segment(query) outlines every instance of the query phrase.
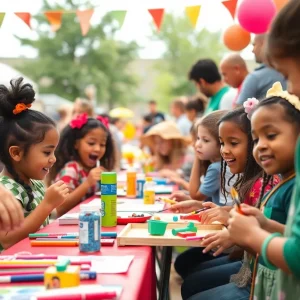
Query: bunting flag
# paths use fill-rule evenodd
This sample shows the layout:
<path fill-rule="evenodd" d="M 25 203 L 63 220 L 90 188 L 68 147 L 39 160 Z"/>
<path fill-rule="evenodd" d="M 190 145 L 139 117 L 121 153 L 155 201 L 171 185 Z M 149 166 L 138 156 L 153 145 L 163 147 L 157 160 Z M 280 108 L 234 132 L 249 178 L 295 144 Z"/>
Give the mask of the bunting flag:
<path fill-rule="evenodd" d="M 230 13 L 233 19 L 235 18 L 235 14 L 237 6 L 237 4 L 238 0 L 230 0 L 226 1 L 222 2 L 222 3 L 227 9 Z"/>
<path fill-rule="evenodd" d="M 148 10 L 151 15 L 156 26 L 158 31 L 159 31 L 162 24 L 162 22 L 164 14 L 164 9 L 148 9 Z"/>
<path fill-rule="evenodd" d="M 198 18 L 200 13 L 201 6 L 190 6 L 185 8 L 186 12 L 186 13 L 194 29 L 196 27 Z"/>
<path fill-rule="evenodd" d="M 5 14 L 6 13 L 2 12 L 0 14 L 0 26 L 1 28 L 5 15 Z"/>
<path fill-rule="evenodd" d="M 92 9 L 88 10 L 84 10 L 84 11 L 77 10 L 76 13 L 77 17 L 78 17 L 81 29 L 81 31 L 83 36 L 87 35 L 88 32 L 90 28 L 90 21 L 94 12 L 94 10 Z"/>
<path fill-rule="evenodd" d="M 31 14 L 27 12 L 16 12 L 15 15 L 19 17 L 31 30 L 31 26 L 30 22 L 31 18 Z"/>
<path fill-rule="evenodd" d="M 112 17 L 113 18 L 117 20 L 119 24 L 120 28 L 122 27 L 127 13 L 127 11 L 111 11 L 110 14 Z"/>
<path fill-rule="evenodd" d="M 60 29 L 62 22 L 62 11 L 45 11 L 44 14 L 48 20 L 51 26 L 51 28 L 54 32 Z"/>

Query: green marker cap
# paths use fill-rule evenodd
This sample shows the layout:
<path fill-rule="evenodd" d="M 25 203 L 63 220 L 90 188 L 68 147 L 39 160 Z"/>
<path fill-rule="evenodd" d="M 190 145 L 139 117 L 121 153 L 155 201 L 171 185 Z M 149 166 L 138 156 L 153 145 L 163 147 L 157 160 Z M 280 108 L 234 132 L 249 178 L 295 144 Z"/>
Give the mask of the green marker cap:
<path fill-rule="evenodd" d="M 62 272 L 66 271 L 67 268 L 70 263 L 70 260 L 68 259 L 65 259 L 58 261 L 55 266 L 56 266 L 56 268 L 58 272 Z"/>
<path fill-rule="evenodd" d="M 101 184 L 116 184 L 117 182 L 117 176 L 116 172 L 102 172 L 101 177 Z"/>

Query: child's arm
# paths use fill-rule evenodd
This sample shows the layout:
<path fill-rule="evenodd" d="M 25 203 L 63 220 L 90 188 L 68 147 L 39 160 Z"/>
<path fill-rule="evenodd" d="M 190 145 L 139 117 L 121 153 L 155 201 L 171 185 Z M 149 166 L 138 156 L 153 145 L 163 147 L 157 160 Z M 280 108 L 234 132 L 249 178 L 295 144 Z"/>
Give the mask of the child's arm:
<path fill-rule="evenodd" d="M 62 203 L 68 194 L 68 190 L 66 185 L 60 181 L 48 188 L 44 199 L 25 219 L 21 227 L 15 230 L 7 232 L 0 232 L 0 244 L 6 249 L 10 247 L 25 238 L 28 237 L 29 233 L 33 233 L 37 231 L 49 215 L 54 208 Z"/>
<path fill-rule="evenodd" d="M 57 213 L 58 217 L 62 216 L 78 204 L 83 197 L 85 196 L 88 191 L 89 188 L 96 185 L 99 181 L 101 177 L 101 174 L 104 169 L 101 167 L 97 168 L 95 168 L 90 171 L 88 177 L 85 182 L 84 182 L 72 191 L 64 202 L 63 204 L 58 207 L 57 208 Z M 59 179 L 64 180 L 64 176 Z"/>

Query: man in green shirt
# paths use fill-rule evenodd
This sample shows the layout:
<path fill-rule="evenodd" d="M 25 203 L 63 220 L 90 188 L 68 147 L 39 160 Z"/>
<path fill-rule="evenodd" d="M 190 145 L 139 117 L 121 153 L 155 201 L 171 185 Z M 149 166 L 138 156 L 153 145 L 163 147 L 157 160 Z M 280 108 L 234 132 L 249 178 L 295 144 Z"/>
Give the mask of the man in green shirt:
<path fill-rule="evenodd" d="M 207 114 L 220 109 L 232 109 L 233 100 L 235 96 L 231 93 L 231 89 L 227 86 L 223 82 L 217 66 L 213 60 L 209 59 L 201 59 L 194 64 L 191 69 L 189 73 L 189 79 L 193 81 L 199 91 L 206 95 L 209 99 L 205 112 Z"/>

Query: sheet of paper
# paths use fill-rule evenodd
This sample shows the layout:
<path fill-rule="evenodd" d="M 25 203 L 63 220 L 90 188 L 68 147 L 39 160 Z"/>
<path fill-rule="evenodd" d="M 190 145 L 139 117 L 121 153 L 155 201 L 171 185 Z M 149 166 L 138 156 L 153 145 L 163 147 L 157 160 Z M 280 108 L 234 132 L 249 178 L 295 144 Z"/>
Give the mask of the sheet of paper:
<path fill-rule="evenodd" d="M 59 258 L 69 259 L 72 261 L 91 261 L 92 263 L 91 271 L 95 271 L 99 274 L 113 274 L 126 273 L 128 270 L 130 265 L 134 258 L 134 256 L 129 255 L 127 256 L 67 256 L 69 257 L 63 256 L 59 256 Z"/>
<path fill-rule="evenodd" d="M 123 198 L 125 199 L 120 199 L 120 201 L 121 202 L 117 203 L 117 211 L 120 212 L 156 212 L 164 209 L 165 204 L 163 203 L 156 203 L 152 205 L 147 204 L 143 204 L 143 199 L 129 199 Z"/>

